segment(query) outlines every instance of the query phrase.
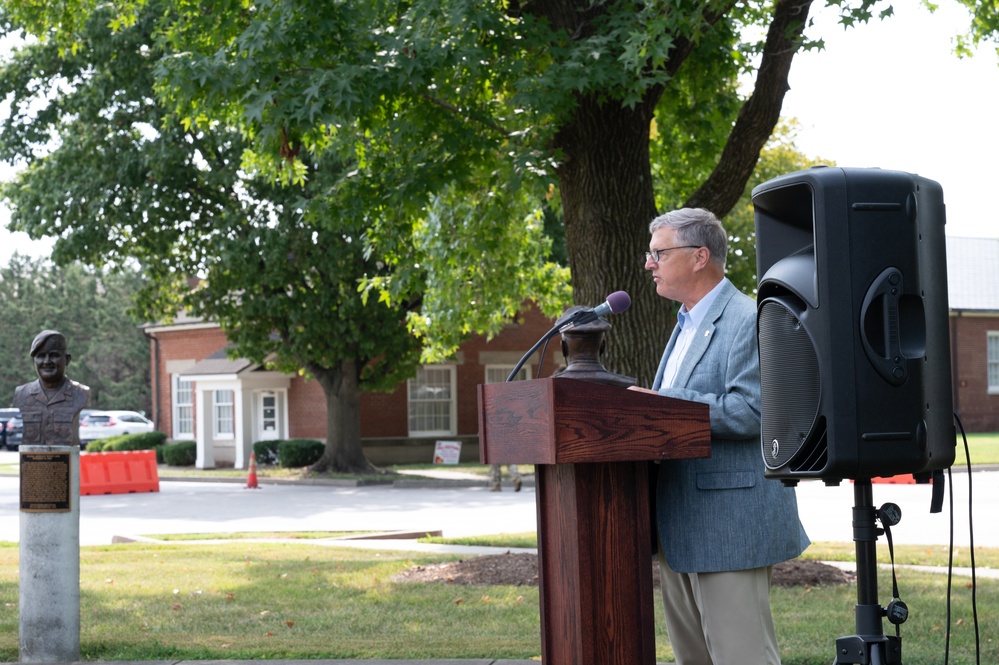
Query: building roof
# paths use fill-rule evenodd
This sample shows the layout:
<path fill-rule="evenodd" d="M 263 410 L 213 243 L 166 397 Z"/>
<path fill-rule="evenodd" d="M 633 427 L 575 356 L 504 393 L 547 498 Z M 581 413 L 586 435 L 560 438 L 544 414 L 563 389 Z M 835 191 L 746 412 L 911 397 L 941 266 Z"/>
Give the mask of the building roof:
<path fill-rule="evenodd" d="M 947 266 L 949 307 L 951 311 L 959 310 L 970 311 L 999 312 L 999 238 L 947 237 Z"/>
<path fill-rule="evenodd" d="M 211 354 L 183 372 L 183 376 L 228 375 L 237 374 L 253 366 L 252 362 L 244 358 L 230 359 L 227 354 L 228 345 Z"/>
<path fill-rule="evenodd" d="M 144 323 L 140 327 L 148 333 L 155 333 L 171 331 L 179 331 L 192 329 L 215 328 L 220 327 L 219 324 L 206 320 L 202 317 L 189 315 L 186 311 L 180 311 L 171 319 Z"/>

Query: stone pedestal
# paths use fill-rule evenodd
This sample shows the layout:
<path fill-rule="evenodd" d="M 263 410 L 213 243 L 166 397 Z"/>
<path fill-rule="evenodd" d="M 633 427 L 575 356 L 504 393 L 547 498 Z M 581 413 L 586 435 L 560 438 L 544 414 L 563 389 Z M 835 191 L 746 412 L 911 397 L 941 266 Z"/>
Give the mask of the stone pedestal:
<path fill-rule="evenodd" d="M 19 566 L 19 661 L 25 663 L 77 662 L 80 658 L 80 580 L 79 473 L 80 451 L 78 446 L 22 445 L 20 449 L 21 464 Z"/>

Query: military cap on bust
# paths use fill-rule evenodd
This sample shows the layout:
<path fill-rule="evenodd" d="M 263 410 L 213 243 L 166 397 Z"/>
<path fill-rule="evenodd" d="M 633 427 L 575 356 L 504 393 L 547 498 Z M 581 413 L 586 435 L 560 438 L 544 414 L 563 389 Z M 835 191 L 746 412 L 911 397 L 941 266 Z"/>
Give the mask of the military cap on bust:
<path fill-rule="evenodd" d="M 35 337 L 30 348 L 30 356 L 34 358 L 45 341 L 51 337 L 57 337 L 60 343 L 61 348 L 65 350 L 67 347 L 67 342 L 65 336 L 60 332 L 53 330 L 44 330 Z"/>

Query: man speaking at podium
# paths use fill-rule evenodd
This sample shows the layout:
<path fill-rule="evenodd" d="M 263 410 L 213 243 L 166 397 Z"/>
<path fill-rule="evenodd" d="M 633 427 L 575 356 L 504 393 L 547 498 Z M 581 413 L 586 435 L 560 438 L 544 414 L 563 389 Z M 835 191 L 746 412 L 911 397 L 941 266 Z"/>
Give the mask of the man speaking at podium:
<path fill-rule="evenodd" d="M 799 520 L 794 490 L 765 477 L 761 451 L 760 371 L 756 338 L 756 306 L 754 300 L 738 291 L 725 276 L 727 234 L 718 219 L 706 209 L 681 209 L 659 216 L 650 223 L 651 239 L 644 266 L 651 271 L 658 295 L 682 304 L 651 389 L 632 388 L 709 405 L 712 456 L 708 458 L 664 461 L 660 464 L 656 504 L 661 584 L 668 634 L 678 665 L 768 665 L 781 663 L 769 600 L 772 565 L 798 556 L 810 543 Z"/>

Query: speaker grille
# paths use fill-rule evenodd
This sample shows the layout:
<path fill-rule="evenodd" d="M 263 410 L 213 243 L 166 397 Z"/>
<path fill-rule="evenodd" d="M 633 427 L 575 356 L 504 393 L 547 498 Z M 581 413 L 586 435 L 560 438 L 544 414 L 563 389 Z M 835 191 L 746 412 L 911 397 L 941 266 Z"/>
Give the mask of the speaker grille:
<path fill-rule="evenodd" d="M 802 462 L 814 472 L 816 463 L 821 468 L 826 458 L 824 427 L 818 427 L 817 419 L 820 399 L 820 381 L 819 364 L 813 341 L 797 315 L 779 298 L 767 298 L 758 307 L 758 337 L 761 377 L 762 438 L 761 443 L 764 462 L 769 469 L 778 469 L 792 462 Z"/>

